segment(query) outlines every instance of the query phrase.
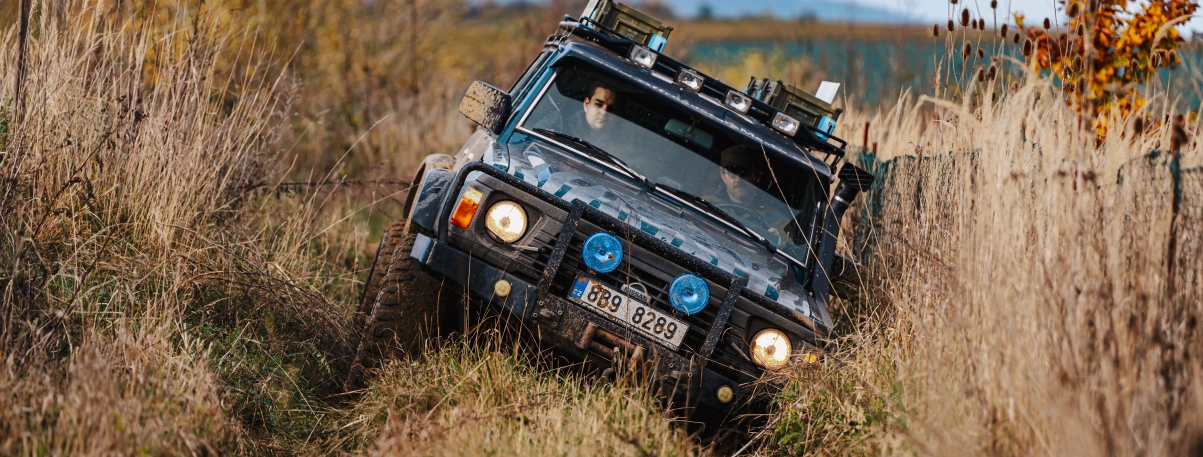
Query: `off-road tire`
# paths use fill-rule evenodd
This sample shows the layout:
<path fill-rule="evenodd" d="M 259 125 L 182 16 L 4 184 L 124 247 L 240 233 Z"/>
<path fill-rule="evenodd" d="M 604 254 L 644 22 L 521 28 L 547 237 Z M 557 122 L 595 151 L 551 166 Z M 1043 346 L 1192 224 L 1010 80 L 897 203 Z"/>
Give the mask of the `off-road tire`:
<path fill-rule="evenodd" d="M 403 210 L 410 216 L 397 219 L 385 229 L 353 320 L 353 328 L 359 330 L 356 355 L 344 384 L 347 391 L 360 388 L 366 368 L 373 367 L 402 351 L 409 352 L 418 347 L 426 335 L 424 330 L 448 326 L 439 312 L 447 310 L 448 306 L 440 306 L 441 281 L 431 275 L 420 263 L 409 257 L 417 234 L 423 230 L 410 222 L 416 197 L 427 170 L 454 168 L 455 159 L 445 154 L 431 154 L 426 157 L 416 173 Z"/>
<path fill-rule="evenodd" d="M 440 299 L 442 280 L 431 274 L 419 261 L 409 256 L 418 234 L 396 230 L 388 233 L 386 237 L 395 237 L 396 241 L 388 239 L 382 240 L 382 249 L 378 255 L 376 269 L 384 270 L 377 286 L 369 283 L 366 293 L 370 294 L 373 287 L 376 292 L 371 302 L 371 306 L 361 319 L 364 323 L 358 351 L 344 386 L 348 390 L 361 389 L 365 371 L 379 366 L 383 361 L 419 350 L 427 337 L 436 335 L 441 326 L 446 326 L 445 306 L 440 306 Z M 387 252 L 387 243 L 394 245 L 392 252 Z"/>
<path fill-rule="evenodd" d="M 385 229 L 361 296 L 359 305 L 353 319 L 353 328 L 357 330 L 363 329 L 375 303 L 395 251 L 405 235 L 407 222 L 403 219 L 397 219 Z M 358 346 L 358 340 L 354 343 Z"/>

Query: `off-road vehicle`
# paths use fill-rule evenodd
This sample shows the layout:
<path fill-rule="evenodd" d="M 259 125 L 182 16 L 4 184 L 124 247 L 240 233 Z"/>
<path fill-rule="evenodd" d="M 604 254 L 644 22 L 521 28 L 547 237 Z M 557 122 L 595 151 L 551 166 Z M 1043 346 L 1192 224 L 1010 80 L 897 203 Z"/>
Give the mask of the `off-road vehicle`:
<path fill-rule="evenodd" d="M 512 319 L 558 353 L 604 370 L 639 368 L 674 404 L 714 410 L 719 415 L 764 407 L 764 396 L 748 387 L 766 371 L 816 360 L 830 344 L 833 325 L 828 306 L 834 269 L 847 264 L 834 255 L 842 213 L 872 177 L 848 163 L 838 173 L 839 185 L 831 191 L 846 143 L 832 134 L 839 113 L 829 103 L 780 82 L 753 79 L 745 91 L 738 90 L 662 54 L 671 29 L 625 5 L 593 0 L 579 20 L 566 16 L 536 59 L 507 92 L 478 81 L 470 86 L 459 110 L 479 126 L 456 156 L 431 155 L 417 171 L 407 201 L 407 215 L 387 229 L 367 284 L 358 318 L 364 332 L 350 384 L 395 347 L 410 347 L 430 326 L 459 326 L 465 315 L 489 310 Z"/>

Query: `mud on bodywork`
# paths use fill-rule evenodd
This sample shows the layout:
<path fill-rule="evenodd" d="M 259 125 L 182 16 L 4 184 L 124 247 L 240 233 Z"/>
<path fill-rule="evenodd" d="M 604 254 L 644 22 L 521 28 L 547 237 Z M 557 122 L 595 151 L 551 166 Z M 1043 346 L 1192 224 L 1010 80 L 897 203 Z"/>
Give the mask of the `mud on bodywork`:
<path fill-rule="evenodd" d="M 508 147 L 521 151 L 510 155 L 509 172 L 519 179 L 567 201 L 580 200 L 601 211 L 730 274 L 747 278 L 747 289 L 777 302 L 799 314 L 820 323 L 803 288 L 787 263 L 756 245 L 715 228 L 696 215 L 669 204 L 638 187 L 607 177 L 600 171 L 584 164 L 552 146 L 533 141 Z"/>

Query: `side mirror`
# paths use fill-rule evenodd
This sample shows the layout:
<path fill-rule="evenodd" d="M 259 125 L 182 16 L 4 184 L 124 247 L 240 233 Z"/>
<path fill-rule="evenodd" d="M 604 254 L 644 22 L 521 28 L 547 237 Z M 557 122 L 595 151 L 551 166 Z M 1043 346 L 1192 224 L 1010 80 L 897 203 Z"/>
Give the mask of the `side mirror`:
<path fill-rule="evenodd" d="M 481 81 L 475 81 L 471 85 L 461 103 L 459 109 L 461 113 L 474 122 L 494 134 L 499 134 L 507 121 L 511 112 L 511 98 L 509 94 L 499 89 Z"/>

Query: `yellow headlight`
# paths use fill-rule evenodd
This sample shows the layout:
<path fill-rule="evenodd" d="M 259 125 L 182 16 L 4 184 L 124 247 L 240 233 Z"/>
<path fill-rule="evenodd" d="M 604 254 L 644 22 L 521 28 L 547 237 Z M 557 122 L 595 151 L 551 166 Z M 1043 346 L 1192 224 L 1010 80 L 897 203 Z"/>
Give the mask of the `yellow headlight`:
<path fill-rule="evenodd" d="M 765 329 L 756 334 L 752 341 L 751 354 L 752 360 L 759 365 L 768 369 L 778 369 L 784 367 L 788 362 L 792 350 L 790 341 L 784 333 L 775 329 Z"/>
<path fill-rule="evenodd" d="M 520 205 L 510 201 L 502 201 L 493 205 L 486 214 L 486 227 L 490 233 L 499 240 L 506 243 L 513 243 L 522 237 L 527 227 L 527 217 Z"/>

